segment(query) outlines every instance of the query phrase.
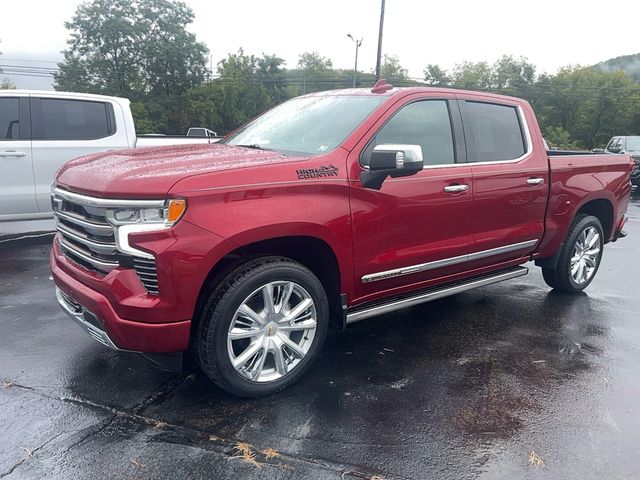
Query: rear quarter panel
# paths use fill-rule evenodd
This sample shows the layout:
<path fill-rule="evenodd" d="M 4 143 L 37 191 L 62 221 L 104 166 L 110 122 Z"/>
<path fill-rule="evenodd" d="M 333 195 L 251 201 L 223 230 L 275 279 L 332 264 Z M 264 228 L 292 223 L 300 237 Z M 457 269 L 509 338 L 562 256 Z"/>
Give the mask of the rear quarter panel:
<path fill-rule="evenodd" d="M 601 199 L 609 201 L 613 207 L 613 227 L 606 241 L 611 239 L 617 224 L 626 212 L 631 188 L 630 181 L 630 158 L 627 156 L 602 154 L 604 155 L 572 155 L 550 156 L 551 175 L 550 194 L 545 225 L 545 236 L 533 258 L 546 258 L 554 255 L 566 238 L 569 228 L 577 212 L 590 201 Z"/>

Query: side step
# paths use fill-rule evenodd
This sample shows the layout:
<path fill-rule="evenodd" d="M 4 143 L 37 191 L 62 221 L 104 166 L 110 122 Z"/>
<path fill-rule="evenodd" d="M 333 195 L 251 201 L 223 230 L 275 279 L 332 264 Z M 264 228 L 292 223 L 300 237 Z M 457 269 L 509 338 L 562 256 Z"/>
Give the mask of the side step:
<path fill-rule="evenodd" d="M 408 297 L 400 298 L 396 298 L 388 302 L 371 304 L 356 308 L 346 314 L 346 324 L 352 323 L 372 317 L 420 304 L 480 287 L 526 275 L 529 269 L 525 267 L 515 267 L 510 269 L 446 285 L 418 293 Z"/>

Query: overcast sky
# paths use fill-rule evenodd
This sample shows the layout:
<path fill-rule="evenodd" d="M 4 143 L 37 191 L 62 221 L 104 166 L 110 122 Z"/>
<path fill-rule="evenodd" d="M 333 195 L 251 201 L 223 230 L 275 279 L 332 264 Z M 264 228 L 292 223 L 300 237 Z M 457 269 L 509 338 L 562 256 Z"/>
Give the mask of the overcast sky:
<path fill-rule="evenodd" d="M 463 61 L 494 61 L 503 54 L 522 55 L 538 67 L 538 72 L 554 72 L 561 66 L 569 64 L 593 64 L 613 57 L 640 52 L 640 38 L 637 21 L 640 16 L 640 0 L 583 1 L 569 0 L 539 0 L 528 2 L 500 0 L 435 2 L 414 0 L 387 0 L 386 6 L 383 53 L 397 55 L 412 77 L 420 77 L 427 63 L 436 63 L 448 69 Z M 185 0 L 195 12 L 195 22 L 188 27 L 210 48 L 214 63 L 241 47 L 249 54 L 274 53 L 285 59 L 289 67 L 295 67 L 298 55 L 305 51 L 315 51 L 332 59 L 336 68 L 353 68 L 354 46 L 346 33 L 363 38 L 358 70 L 374 70 L 376 55 L 380 0 L 321 0 L 312 2 L 300 0 L 233 0 L 224 2 L 212 0 Z M 0 10 L 0 65 L 11 65 L 22 59 L 52 61 L 60 59 L 68 34 L 62 22 L 70 20 L 80 0 L 1 0 Z M 12 77 L 19 86 L 32 87 L 27 78 Z"/>

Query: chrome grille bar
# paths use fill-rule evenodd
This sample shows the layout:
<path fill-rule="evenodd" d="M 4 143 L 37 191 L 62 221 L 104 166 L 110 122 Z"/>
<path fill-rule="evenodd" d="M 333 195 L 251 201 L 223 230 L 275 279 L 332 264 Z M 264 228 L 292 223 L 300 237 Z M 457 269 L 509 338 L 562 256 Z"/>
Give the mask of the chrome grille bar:
<path fill-rule="evenodd" d="M 65 241 L 63 235 L 57 235 L 64 252 L 65 249 L 86 262 L 94 266 L 96 270 L 106 273 L 119 266 L 119 261 L 114 261 L 98 260 L 91 255 L 90 252 L 84 251 L 78 247 Z"/>

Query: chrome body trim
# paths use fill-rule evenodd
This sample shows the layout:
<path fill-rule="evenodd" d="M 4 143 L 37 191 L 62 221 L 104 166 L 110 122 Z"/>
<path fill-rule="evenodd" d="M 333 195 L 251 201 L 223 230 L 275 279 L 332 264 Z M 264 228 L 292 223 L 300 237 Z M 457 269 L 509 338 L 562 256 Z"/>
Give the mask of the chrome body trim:
<path fill-rule="evenodd" d="M 109 208 L 125 208 L 129 207 L 136 208 L 162 208 L 165 204 L 165 200 L 138 200 L 116 199 L 112 199 L 93 197 L 71 192 L 57 187 L 52 187 L 52 195 L 60 197 L 71 202 L 94 207 Z"/>
<path fill-rule="evenodd" d="M 119 351 L 129 351 L 117 347 L 106 332 L 86 320 L 85 315 L 90 315 L 97 320 L 97 316 L 84 307 L 73 300 L 64 293 L 60 288 L 56 286 L 55 291 L 58 302 L 67 315 L 73 320 L 87 333 L 95 340 L 107 347 Z"/>
<path fill-rule="evenodd" d="M 377 305 L 347 313 L 346 318 L 346 323 L 349 324 L 386 313 L 420 304 L 480 287 L 522 276 L 528 274 L 528 268 L 524 267 L 518 267 L 507 271 L 503 271 L 491 276 L 469 281 L 443 288 L 417 294 L 410 297 L 391 301 L 385 304 Z"/>
<path fill-rule="evenodd" d="M 410 274 L 417 273 L 476 260 L 492 256 L 511 252 L 535 246 L 539 240 L 535 239 L 482 251 L 464 255 L 409 266 L 366 275 L 361 278 L 362 283 L 369 283 Z"/>

